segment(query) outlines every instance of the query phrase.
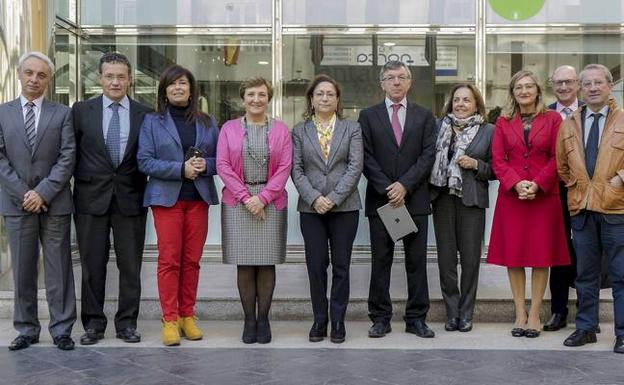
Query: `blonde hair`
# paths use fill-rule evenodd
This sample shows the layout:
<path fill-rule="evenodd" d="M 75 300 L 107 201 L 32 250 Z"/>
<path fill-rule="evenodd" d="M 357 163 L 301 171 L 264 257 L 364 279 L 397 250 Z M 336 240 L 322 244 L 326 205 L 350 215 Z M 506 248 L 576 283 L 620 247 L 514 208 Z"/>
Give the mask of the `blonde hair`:
<path fill-rule="evenodd" d="M 507 100 L 501 112 L 500 116 L 510 120 L 514 117 L 514 115 L 520 111 L 520 107 L 514 96 L 513 90 L 517 82 L 522 78 L 529 77 L 535 83 L 538 92 L 535 104 L 535 109 L 534 116 L 541 113 L 547 112 L 548 110 L 543 100 L 542 90 L 537 77 L 533 72 L 526 70 L 521 70 L 512 76 L 508 88 Z"/>

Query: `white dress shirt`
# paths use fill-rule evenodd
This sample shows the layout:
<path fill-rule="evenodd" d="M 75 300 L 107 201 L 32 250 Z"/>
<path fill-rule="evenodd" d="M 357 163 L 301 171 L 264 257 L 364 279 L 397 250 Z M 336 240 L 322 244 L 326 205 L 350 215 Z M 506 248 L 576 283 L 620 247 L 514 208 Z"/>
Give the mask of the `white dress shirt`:
<path fill-rule="evenodd" d="M 35 115 L 35 131 L 38 132 L 39 121 L 44 97 L 43 95 L 31 101 L 35 104 L 33 108 Z M 20 95 L 20 102 L 22 109 L 23 114 L 24 122 L 26 122 L 26 116 L 28 109 L 26 105 L 29 101 L 22 95 Z"/>
<path fill-rule="evenodd" d="M 589 135 L 590 130 L 593 123 L 594 117 L 592 114 L 595 113 L 588 106 L 585 112 L 584 133 L 584 143 L 586 146 Z M 598 143 L 600 143 L 606 120 L 609 109 L 608 105 L 605 105 L 600 111 L 596 111 L 602 114 L 600 118 L 599 125 L 599 136 Z"/>
<path fill-rule="evenodd" d="M 398 103 L 402 106 L 398 111 L 398 116 L 402 133 L 404 130 L 406 117 L 407 101 L 405 97 Z M 396 104 L 387 97 L 386 96 L 385 102 L 389 117 L 389 121 L 392 122 L 393 109 L 392 105 Z"/>

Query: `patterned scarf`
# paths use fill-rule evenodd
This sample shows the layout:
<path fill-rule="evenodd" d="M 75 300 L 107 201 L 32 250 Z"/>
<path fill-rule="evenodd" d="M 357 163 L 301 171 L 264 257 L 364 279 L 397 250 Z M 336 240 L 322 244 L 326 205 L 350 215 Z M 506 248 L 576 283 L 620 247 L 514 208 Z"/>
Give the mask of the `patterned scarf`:
<path fill-rule="evenodd" d="M 461 168 L 457 162 L 460 156 L 465 154 L 465 150 L 470 144 L 474 138 L 480 126 L 484 122 L 482 115 L 476 114 L 468 118 L 462 119 L 457 118 L 451 113 L 444 117 L 441 124 L 436 143 L 436 154 L 434 163 L 430 177 L 430 184 L 441 187 L 448 186 L 452 195 L 462 196 L 462 183 Z M 456 134 L 455 142 L 453 144 L 453 150 L 454 154 L 452 159 L 448 159 L 449 146 L 451 145 L 452 132 L 455 128 Z"/>
<path fill-rule="evenodd" d="M 312 120 L 316 128 L 321 149 L 325 160 L 327 161 L 329 154 L 331 141 L 336 120 L 336 114 L 334 114 L 331 119 L 327 127 L 323 127 L 319 119 L 314 115 L 312 116 Z"/>

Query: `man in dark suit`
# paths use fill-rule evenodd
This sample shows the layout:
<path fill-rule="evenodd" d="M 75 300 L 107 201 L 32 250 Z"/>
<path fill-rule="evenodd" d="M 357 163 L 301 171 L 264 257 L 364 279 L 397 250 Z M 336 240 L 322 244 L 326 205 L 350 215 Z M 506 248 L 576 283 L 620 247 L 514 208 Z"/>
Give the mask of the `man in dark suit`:
<path fill-rule="evenodd" d="M 405 205 L 419 229 L 417 233 L 406 236 L 403 240 L 408 288 L 408 296 L 405 312 L 406 331 L 426 338 L 434 337 L 434 332 L 426 325 L 425 320 L 429 307 L 429 297 L 426 271 L 427 217 L 431 212 L 428 185 L 428 177 L 434 161 L 435 133 L 435 119 L 431 112 L 418 105 L 407 102 L 406 96 L 411 84 L 411 71 L 402 61 L 388 61 L 380 71 L 381 86 L 386 95 L 384 102 L 361 111 L 359 118 L 364 140 L 364 174 L 368 180 L 365 201 L 365 215 L 369 218 L 372 264 L 368 303 L 369 316 L 373 323 L 369 331 L 369 337 L 375 338 L 384 336 L 391 331 L 392 306 L 389 289 L 394 250 L 394 243 L 385 228 L 376 210 L 387 203 L 396 207 Z"/>
<path fill-rule="evenodd" d="M 119 287 L 118 310 L 115 316 L 116 336 L 126 342 L 139 342 L 141 338 L 136 329 L 139 310 L 141 290 L 140 275 L 145 233 L 146 213 L 142 203 L 147 178 L 138 169 L 136 155 L 139 129 L 148 108 L 130 99 L 126 94 L 132 81 L 131 66 L 127 58 L 119 53 L 107 53 L 100 58 L 98 77 L 103 91 L 101 96 L 73 105 L 73 115 L 77 147 L 76 169 L 74 175 L 74 201 L 76 208 L 75 218 L 77 238 L 82 265 L 82 279 L 81 318 L 85 331 L 80 340 L 81 345 L 93 345 L 103 338 L 107 323 L 107 319 L 103 311 L 107 268 L 109 257 L 111 228 L 113 233 L 117 267 L 119 271 Z"/>
<path fill-rule="evenodd" d="M 62 350 L 72 350 L 75 346 L 70 334 L 76 318 L 74 285 L 70 246 L 70 230 L 72 207 L 70 181 L 75 162 L 75 143 L 70 111 L 68 107 L 45 100 L 43 95 L 54 72 L 54 65 L 48 57 L 39 52 L 28 52 L 19 59 L 18 75 L 21 85 L 21 95 L 15 100 L 0 105 L 0 214 L 4 216 L 9 242 L 14 281 L 14 326 L 20 334 L 9 345 L 9 350 L 20 350 L 38 342 L 41 327 L 37 315 L 37 287 L 39 244 L 43 248 L 46 295 L 50 314 L 49 331 L 56 346 Z"/>
<path fill-rule="evenodd" d="M 563 210 L 565 227 L 568 240 L 568 247 L 573 261 L 572 265 L 558 266 L 553 266 L 550 271 L 550 277 L 549 284 L 551 296 L 551 317 L 543 326 L 544 331 L 556 331 L 567 326 L 569 288 L 573 283 L 576 276 L 576 271 L 574 249 L 572 245 L 570 222 L 570 216 L 567 204 L 567 190 L 564 183 L 560 181 L 560 198 Z M 557 101 L 549 105 L 549 109 L 557 111 L 564 120 L 580 107 L 584 105 L 577 97 L 580 88 L 575 67 L 564 65 L 555 69 L 551 77 L 550 82 L 557 99 Z"/>

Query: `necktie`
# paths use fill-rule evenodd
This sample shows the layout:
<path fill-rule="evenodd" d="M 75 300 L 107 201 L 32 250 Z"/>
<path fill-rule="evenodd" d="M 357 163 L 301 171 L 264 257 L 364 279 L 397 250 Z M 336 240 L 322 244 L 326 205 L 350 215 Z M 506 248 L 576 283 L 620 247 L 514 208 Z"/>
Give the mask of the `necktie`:
<path fill-rule="evenodd" d="M 26 105 L 27 110 L 25 120 L 25 132 L 32 151 L 34 149 L 36 138 L 36 123 L 34 107 L 36 105 L 32 102 L 28 102 Z"/>
<path fill-rule="evenodd" d="M 599 122 L 602 115 L 601 113 L 592 113 L 593 121 L 589 133 L 585 149 L 585 155 L 586 167 L 590 178 L 592 178 L 596 163 L 599 149 Z"/>
<path fill-rule="evenodd" d="M 391 123 L 394 134 L 396 139 L 397 145 L 401 146 L 400 145 L 401 141 L 402 133 L 401 127 L 398 115 L 398 112 L 401 106 L 401 104 L 393 104 L 392 107 L 393 109 Z"/>
<path fill-rule="evenodd" d="M 572 113 L 572 110 L 570 108 L 566 107 L 562 109 L 563 117 L 564 120 L 568 118 Z"/>
<path fill-rule="evenodd" d="M 112 103 L 110 106 L 113 112 L 112 117 L 109 124 L 106 141 L 106 148 L 109 153 L 114 166 L 117 167 L 120 162 L 120 131 L 119 104 L 117 103 Z"/>

